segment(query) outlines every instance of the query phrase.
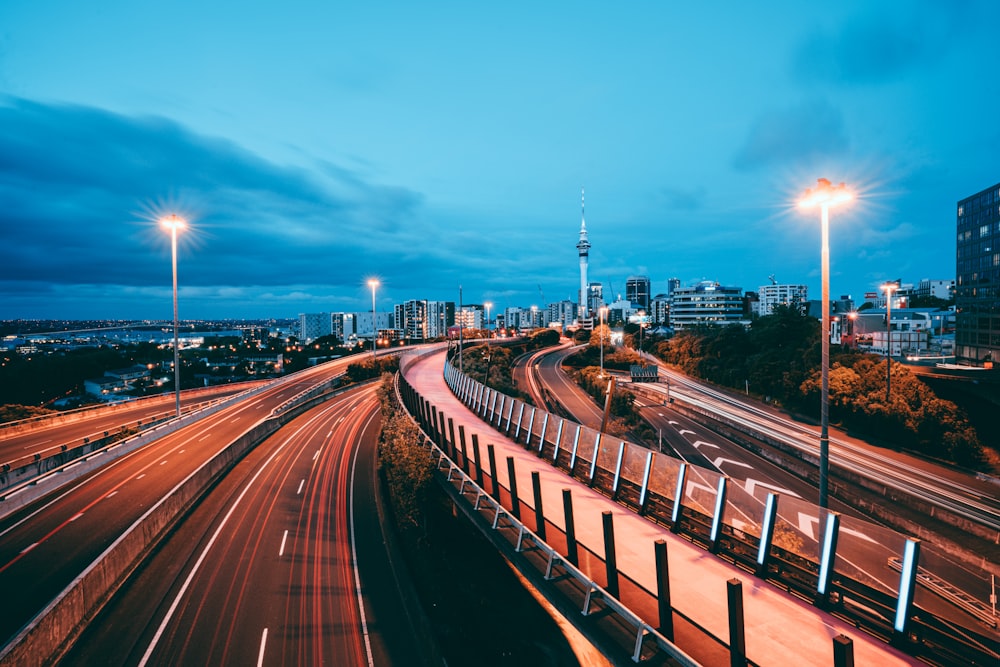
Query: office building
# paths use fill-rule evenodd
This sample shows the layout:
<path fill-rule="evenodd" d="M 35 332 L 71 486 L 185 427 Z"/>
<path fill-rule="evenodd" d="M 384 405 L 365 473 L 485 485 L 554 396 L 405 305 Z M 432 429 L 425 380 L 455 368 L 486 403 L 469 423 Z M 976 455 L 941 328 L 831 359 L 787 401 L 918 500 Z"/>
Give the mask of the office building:
<path fill-rule="evenodd" d="M 639 308 L 648 312 L 650 308 L 651 288 L 651 282 L 648 276 L 629 276 L 626 280 L 626 300 L 634 304 Z"/>
<path fill-rule="evenodd" d="M 743 297 L 742 288 L 724 286 L 712 281 L 703 281 L 694 286 L 676 288 L 673 292 L 670 317 L 671 325 L 677 330 L 702 325 L 724 325 L 744 323 L 743 312 Z"/>
<path fill-rule="evenodd" d="M 758 290 L 758 299 L 756 303 L 756 313 L 759 317 L 772 314 L 775 307 L 781 305 L 795 308 L 803 312 L 808 301 L 808 290 L 806 285 L 773 284 L 760 286 Z"/>
<path fill-rule="evenodd" d="M 957 239 L 955 296 L 956 306 L 956 335 L 955 350 L 957 359 L 979 364 L 1000 360 L 1000 183 L 957 202 Z"/>

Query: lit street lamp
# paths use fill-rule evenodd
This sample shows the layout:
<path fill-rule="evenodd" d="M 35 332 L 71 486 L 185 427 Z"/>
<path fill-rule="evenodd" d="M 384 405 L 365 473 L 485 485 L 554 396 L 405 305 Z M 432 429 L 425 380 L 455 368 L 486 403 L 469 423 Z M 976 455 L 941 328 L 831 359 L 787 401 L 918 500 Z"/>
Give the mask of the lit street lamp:
<path fill-rule="evenodd" d="M 818 205 L 821 210 L 821 277 L 822 281 L 821 308 L 822 315 L 821 332 L 821 418 L 819 488 L 819 507 L 825 510 L 828 506 L 829 441 L 829 416 L 828 412 L 829 394 L 829 346 L 830 342 L 829 257 L 829 207 L 850 200 L 853 195 L 842 182 L 834 187 L 828 179 L 819 178 L 815 189 L 807 189 L 798 205 L 803 208 L 811 208 Z"/>
<path fill-rule="evenodd" d="M 887 283 L 880 286 L 886 293 L 886 364 L 887 368 L 886 379 L 886 399 L 887 405 L 890 401 L 891 383 L 891 303 L 893 293 L 898 289 L 898 285 L 894 283 Z"/>
<path fill-rule="evenodd" d="M 487 344 L 489 345 L 490 340 L 491 336 L 490 325 L 491 320 L 490 315 L 490 311 L 492 306 L 492 302 L 486 301 L 484 303 L 487 313 L 486 330 L 487 328 Z"/>
<path fill-rule="evenodd" d="M 178 291 L 177 268 L 177 233 L 186 227 L 186 221 L 175 214 L 161 218 L 160 225 L 171 232 L 173 300 L 173 334 L 175 397 L 176 417 L 181 417 L 180 398 L 180 376 L 179 353 L 178 318 Z"/>
<path fill-rule="evenodd" d="M 603 362 L 604 332 L 604 322 L 608 308 L 602 306 L 599 310 L 600 318 L 600 332 L 599 336 L 600 352 L 600 377 L 603 378 Z"/>
<path fill-rule="evenodd" d="M 368 284 L 372 291 L 372 316 L 373 336 L 372 353 L 373 363 L 374 363 L 376 356 L 377 333 L 376 318 L 376 289 L 380 284 L 377 279 L 369 279 Z"/>

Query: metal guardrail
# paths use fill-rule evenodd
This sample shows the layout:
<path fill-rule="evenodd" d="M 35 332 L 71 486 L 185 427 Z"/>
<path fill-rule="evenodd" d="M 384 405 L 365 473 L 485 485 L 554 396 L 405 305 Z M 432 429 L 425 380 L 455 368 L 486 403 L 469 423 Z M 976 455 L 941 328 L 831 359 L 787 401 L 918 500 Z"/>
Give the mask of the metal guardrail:
<path fill-rule="evenodd" d="M 763 531 L 764 517 L 754 518 L 761 526 L 737 525 L 731 517 L 749 518 L 745 501 L 742 507 L 732 505 L 725 494 L 747 494 L 740 484 L 727 484 L 729 478 L 697 471 L 683 463 L 676 464 L 676 482 L 661 475 L 658 487 L 651 479 L 650 470 L 662 465 L 670 469 L 670 457 L 583 427 L 495 391 L 445 363 L 445 379 L 455 396 L 487 424 L 538 454 L 547 461 L 636 512 L 687 537 L 706 548 L 803 597 L 915 655 L 929 656 L 954 654 L 976 662 L 1000 657 L 1000 642 L 965 627 L 952 631 L 950 624 L 913 605 L 912 596 L 902 593 L 923 582 L 916 578 L 916 568 L 900 577 L 899 595 L 890 595 L 823 565 L 837 561 L 837 540 L 833 540 L 832 550 L 810 554 L 800 548 L 793 552 L 777 547 Z M 810 504 L 785 494 L 773 494 L 775 506 L 780 495 L 782 507 L 791 507 L 818 526 L 819 514 Z M 893 533 L 891 540 L 907 546 L 914 541 L 890 530 L 871 526 L 876 537 Z M 884 608 L 872 618 L 862 610 Z M 629 460 L 634 470 L 626 475 Z M 921 639 L 933 635 L 933 642 Z"/>
<path fill-rule="evenodd" d="M 517 533 L 512 542 L 516 554 L 524 554 L 530 551 L 536 552 L 544 563 L 543 577 L 546 582 L 569 579 L 575 583 L 584 596 L 579 609 L 583 617 L 594 617 L 599 611 L 612 613 L 627 626 L 633 628 L 634 643 L 631 647 L 631 660 L 637 663 L 650 658 L 649 651 L 659 652 L 660 658 L 668 658 L 671 664 L 687 667 L 697 667 L 701 664 L 689 656 L 666 637 L 619 601 L 616 597 L 585 574 L 523 523 L 483 488 L 442 450 L 421 427 L 422 433 L 433 457 L 437 457 L 434 465 L 437 471 L 447 470 L 442 482 L 453 487 L 457 483 L 457 495 L 468 500 L 474 513 L 492 512 L 492 520 L 485 522 L 493 532 L 500 533 L 507 530 Z M 401 405 L 406 405 L 396 386 L 397 399 Z"/>

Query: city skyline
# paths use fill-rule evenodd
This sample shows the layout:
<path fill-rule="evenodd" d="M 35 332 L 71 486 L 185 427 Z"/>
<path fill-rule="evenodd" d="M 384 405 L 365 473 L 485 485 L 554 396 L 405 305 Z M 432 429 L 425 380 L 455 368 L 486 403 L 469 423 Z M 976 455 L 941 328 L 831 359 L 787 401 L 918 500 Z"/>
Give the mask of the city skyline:
<path fill-rule="evenodd" d="M 989 28 L 1000 16 L 993 3 L 842 3 L 830 8 L 779 2 L 763 8 L 734 4 L 719 14 L 645 2 L 610 11 L 594 3 L 478 9 L 447 3 L 384 10 L 309 3 L 276 17 L 252 2 L 239 12 L 181 2 L 153 9 L 107 0 L 99 10 L 67 2 L 5 5 L 0 14 L 0 216 L 0 319 L 170 318 L 170 239 L 154 224 L 158 216 L 177 212 L 191 222 L 178 241 L 180 319 L 295 317 L 298 313 L 367 311 L 372 301 L 367 279 L 378 277 L 378 311 L 412 298 L 457 302 L 461 284 L 465 302 L 525 307 L 578 298 L 579 188 L 586 187 L 590 281 L 604 284 L 612 301 L 630 275 L 648 275 L 655 295 L 675 276 L 686 286 L 707 278 L 751 292 L 770 281 L 805 285 L 819 296 L 819 224 L 816 216 L 796 209 L 795 199 L 820 176 L 855 188 L 857 200 L 831 213 L 831 295 L 851 294 L 857 302 L 883 281 L 955 278 L 955 202 L 1000 181 L 992 151 L 1000 137 L 991 113 L 997 102 Z"/>

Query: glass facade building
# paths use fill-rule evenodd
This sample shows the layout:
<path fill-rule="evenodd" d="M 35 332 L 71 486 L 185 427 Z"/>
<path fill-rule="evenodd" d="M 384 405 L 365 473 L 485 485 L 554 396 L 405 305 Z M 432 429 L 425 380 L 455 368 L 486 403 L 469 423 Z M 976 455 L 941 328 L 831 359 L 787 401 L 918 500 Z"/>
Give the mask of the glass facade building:
<path fill-rule="evenodd" d="M 1000 183 L 957 202 L 957 235 L 955 295 L 956 303 L 956 358 L 978 365 L 1000 360 Z"/>

